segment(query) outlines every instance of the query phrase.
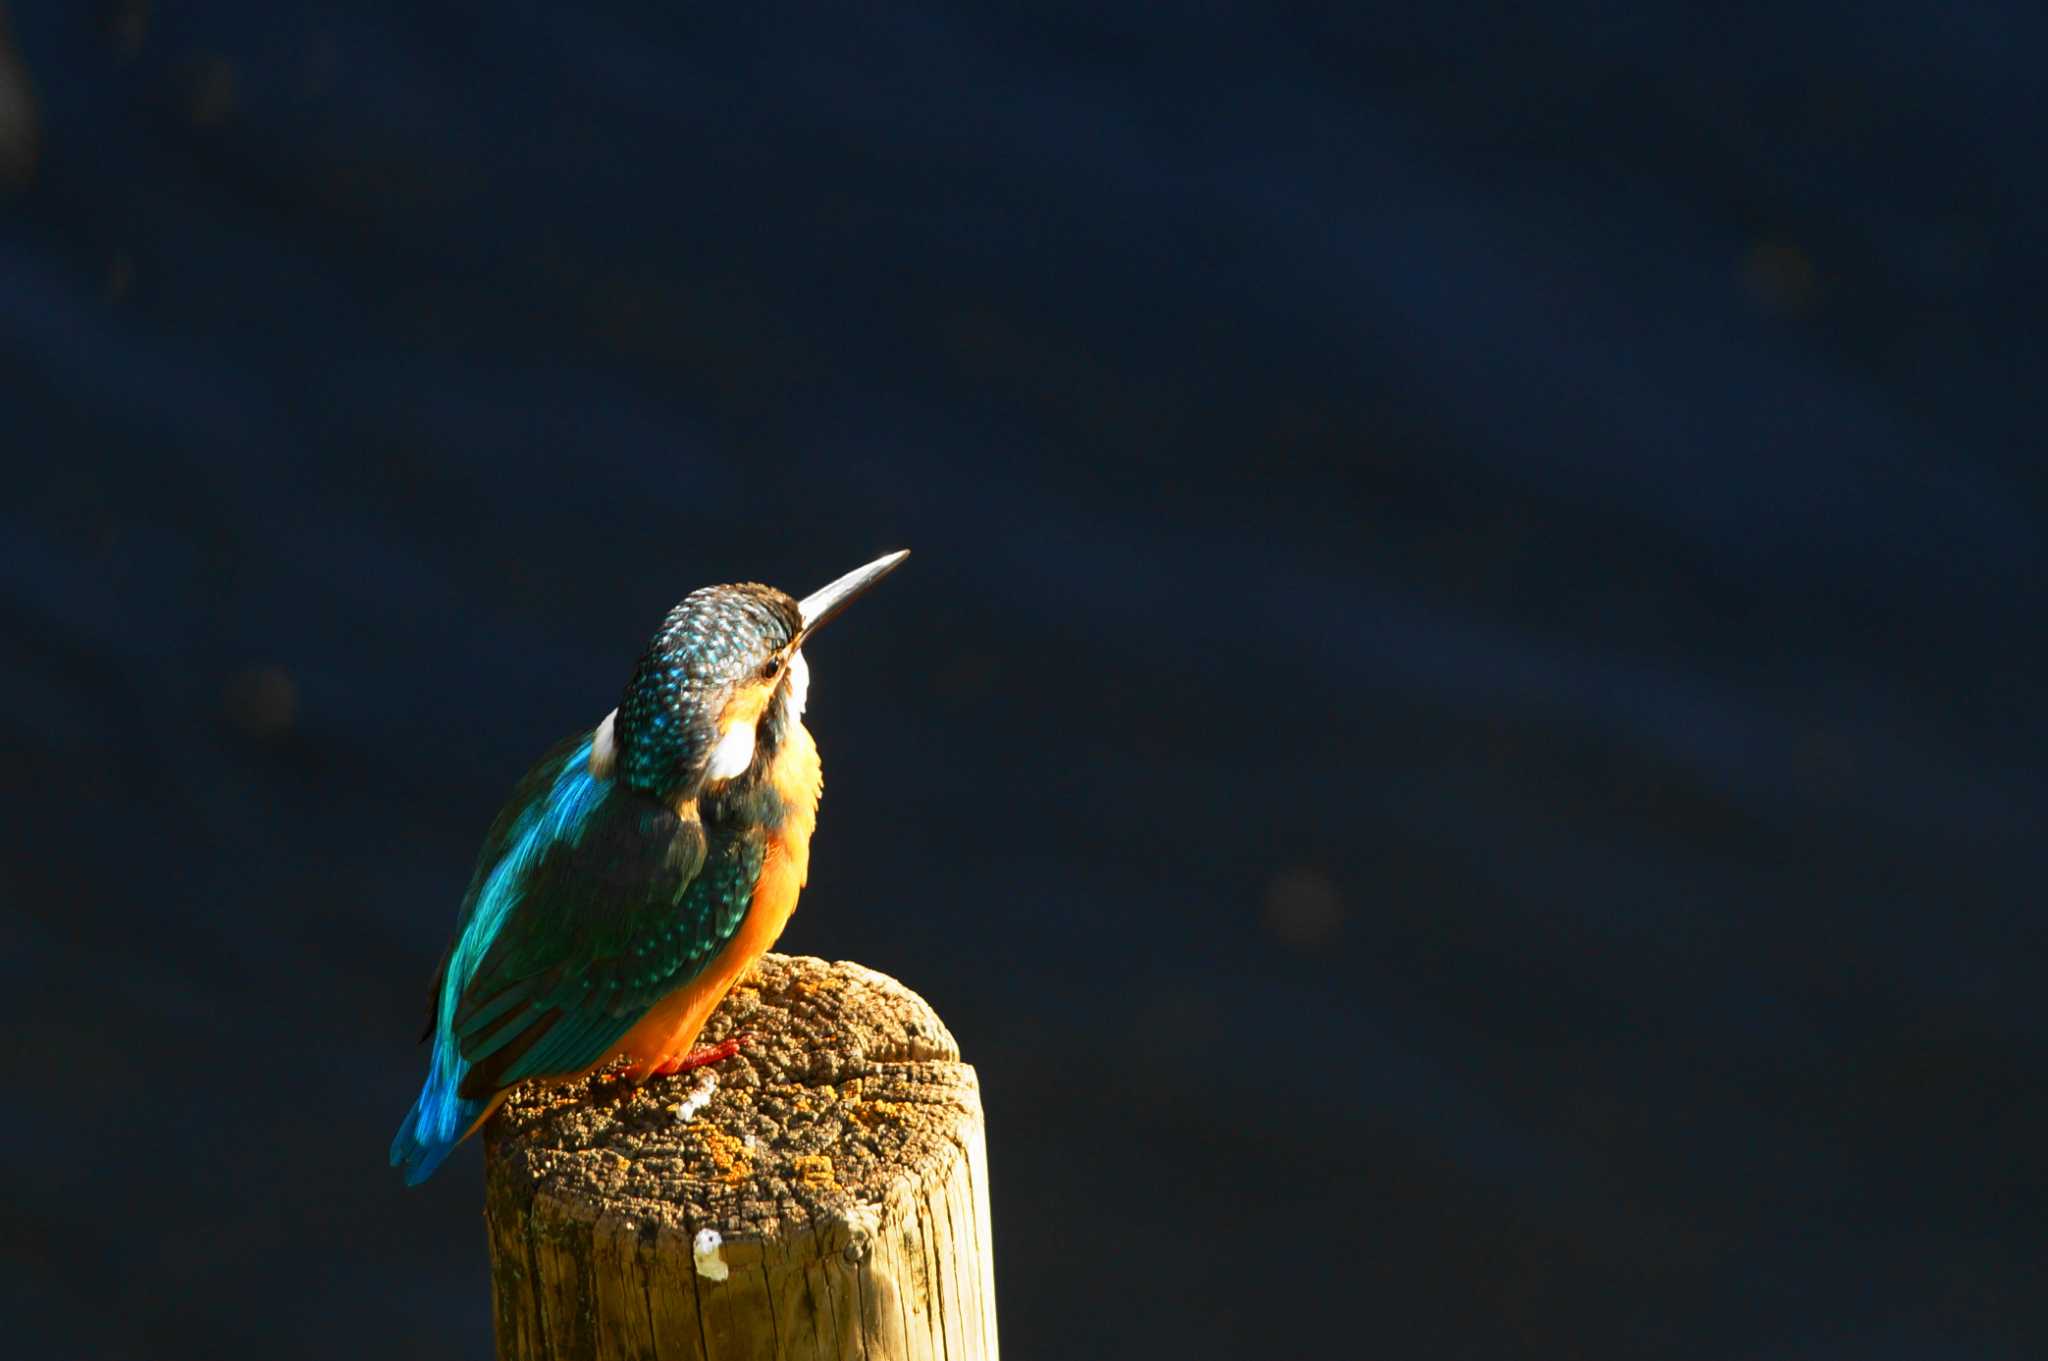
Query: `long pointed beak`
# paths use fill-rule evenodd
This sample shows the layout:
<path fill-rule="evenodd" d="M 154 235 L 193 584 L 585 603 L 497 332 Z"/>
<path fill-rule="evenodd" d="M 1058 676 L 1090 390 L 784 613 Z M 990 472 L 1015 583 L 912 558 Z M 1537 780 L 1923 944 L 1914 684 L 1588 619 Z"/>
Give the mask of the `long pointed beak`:
<path fill-rule="evenodd" d="M 907 549 L 886 555 L 848 573 L 801 600 L 798 605 L 802 616 L 802 638 L 806 638 L 839 613 L 854 599 L 897 567 L 910 554 Z"/>

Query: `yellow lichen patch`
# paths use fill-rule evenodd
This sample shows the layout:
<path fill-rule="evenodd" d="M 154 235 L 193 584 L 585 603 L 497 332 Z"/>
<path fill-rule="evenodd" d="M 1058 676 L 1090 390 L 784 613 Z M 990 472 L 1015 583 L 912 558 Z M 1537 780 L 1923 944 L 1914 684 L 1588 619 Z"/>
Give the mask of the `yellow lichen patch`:
<path fill-rule="evenodd" d="M 752 1175 L 751 1159 L 740 1140 L 715 1128 L 702 1120 L 692 1123 L 693 1132 L 701 1131 L 705 1151 L 716 1173 L 715 1179 L 731 1184 L 743 1182 Z"/>
<path fill-rule="evenodd" d="M 845 980 L 836 973 L 826 973 L 819 975 L 810 975 L 796 980 L 794 990 L 806 996 L 815 996 L 823 992 L 843 990 L 845 986 Z"/>
<path fill-rule="evenodd" d="M 866 1130 L 871 1131 L 882 1125 L 902 1125 L 907 1117 L 907 1108 L 901 1103 L 885 1100 L 876 1100 L 848 1105 L 847 1117 Z"/>
<path fill-rule="evenodd" d="M 824 1155 L 799 1155 L 792 1160 L 792 1165 L 798 1179 L 805 1187 L 824 1189 L 838 1189 L 831 1158 Z"/>

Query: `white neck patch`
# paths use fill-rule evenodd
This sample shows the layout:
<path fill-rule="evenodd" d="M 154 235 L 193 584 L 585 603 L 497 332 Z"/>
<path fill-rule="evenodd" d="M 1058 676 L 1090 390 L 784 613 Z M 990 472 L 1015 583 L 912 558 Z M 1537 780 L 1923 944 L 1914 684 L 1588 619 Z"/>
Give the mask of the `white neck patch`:
<path fill-rule="evenodd" d="M 789 717 L 791 721 L 800 721 L 805 711 L 810 680 L 810 670 L 801 649 L 792 652 L 787 668 Z"/>
<path fill-rule="evenodd" d="M 748 723 L 735 723 L 724 734 L 713 750 L 707 770 L 707 779 L 715 781 L 729 780 L 745 772 L 752 763 L 756 742 L 755 725 Z"/>
<path fill-rule="evenodd" d="M 616 755 L 615 740 L 615 724 L 617 713 L 616 708 L 606 715 L 594 732 L 588 765 L 590 774 L 595 778 L 601 779 L 610 777 L 614 767 Z"/>

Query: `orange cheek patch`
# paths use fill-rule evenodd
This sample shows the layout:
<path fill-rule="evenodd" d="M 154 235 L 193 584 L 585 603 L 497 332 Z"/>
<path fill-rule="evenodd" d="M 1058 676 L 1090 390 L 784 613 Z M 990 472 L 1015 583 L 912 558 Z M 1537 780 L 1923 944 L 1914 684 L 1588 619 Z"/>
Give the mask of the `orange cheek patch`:
<path fill-rule="evenodd" d="M 737 726 L 756 727 L 774 692 L 772 683 L 750 682 L 740 687 L 727 702 L 720 719 L 721 733 L 728 732 Z"/>

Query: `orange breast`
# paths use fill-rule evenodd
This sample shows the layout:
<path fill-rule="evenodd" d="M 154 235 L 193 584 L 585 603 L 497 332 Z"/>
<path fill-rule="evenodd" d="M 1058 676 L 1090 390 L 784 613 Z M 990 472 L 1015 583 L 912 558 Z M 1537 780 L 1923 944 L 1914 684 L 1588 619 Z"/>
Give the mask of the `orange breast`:
<path fill-rule="evenodd" d="M 610 1057 L 623 1055 L 633 1060 L 630 1076 L 637 1081 L 662 1062 L 689 1052 L 709 1015 L 751 964 L 776 942 L 794 909 L 807 876 L 809 846 L 822 787 L 821 765 L 813 738 L 799 722 L 785 738 L 768 773 L 785 803 L 788 815 L 771 840 L 748 912 L 735 935 L 696 978 L 661 1001 L 625 1036 Z"/>

